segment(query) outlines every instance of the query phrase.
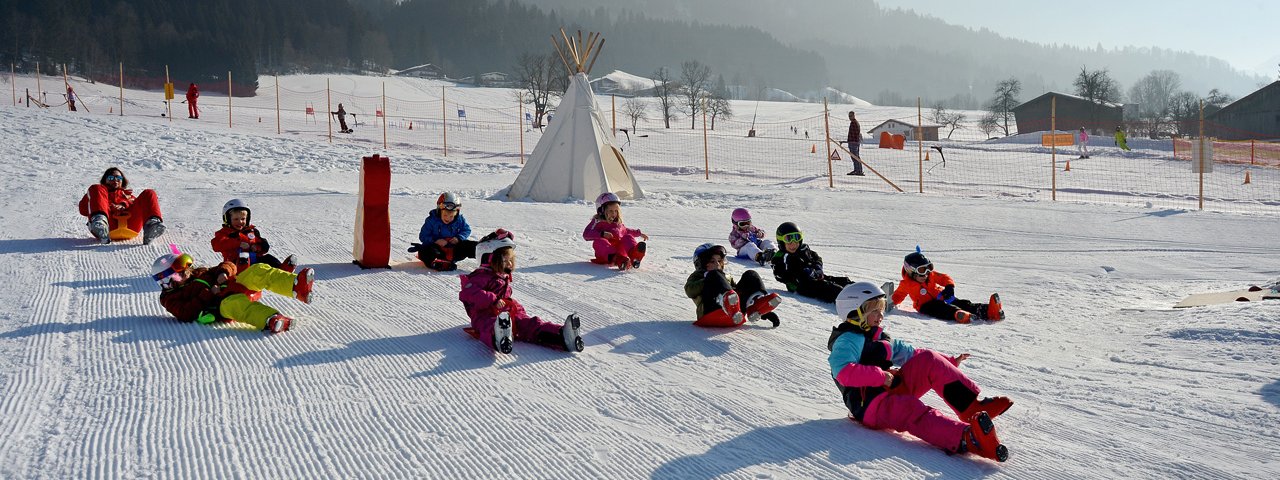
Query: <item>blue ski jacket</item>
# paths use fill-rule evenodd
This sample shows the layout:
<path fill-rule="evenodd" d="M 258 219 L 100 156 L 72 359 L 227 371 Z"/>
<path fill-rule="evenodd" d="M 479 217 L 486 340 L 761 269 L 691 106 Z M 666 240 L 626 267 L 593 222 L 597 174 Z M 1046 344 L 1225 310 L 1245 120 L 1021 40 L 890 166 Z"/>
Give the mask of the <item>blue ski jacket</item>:
<path fill-rule="evenodd" d="M 422 244 L 428 244 L 440 239 L 447 239 L 456 237 L 459 240 L 464 240 L 469 238 L 471 230 L 464 216 L 460 211 L 452 222 L 447 224 L 441 219 L 438 209 L 431 210 L 420 231 L 419 239 Z"/>

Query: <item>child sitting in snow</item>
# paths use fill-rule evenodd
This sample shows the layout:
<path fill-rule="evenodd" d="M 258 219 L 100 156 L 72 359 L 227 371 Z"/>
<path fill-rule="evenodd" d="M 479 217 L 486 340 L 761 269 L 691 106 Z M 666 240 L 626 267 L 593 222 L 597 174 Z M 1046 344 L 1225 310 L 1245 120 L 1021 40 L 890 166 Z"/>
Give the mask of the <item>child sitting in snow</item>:
<path fill-rule="evenodd" d="M 729 235 L 730 244 L 736 251 L 736 257 L 750 259 L 763 266 L 769 263 L 776 252 L 776 247 L 763 230 L 753 225 L 750 212 L 745 208 L 736 208 L 731 215 L 733 226 Z"/>
<path fill-rule="evenodd" d="M 726 251 L 724 247 L 710 243 L 704 243 L 695 249 L 694 256 L 695 271 L 688 277 L 684 286 L 686 295 L 694 301 L 697 311 L 697 321 L 693 324 L 705 327 L 731 327 L 741 325 L 747 320 L 756 321 L 762 318 L 770 321 L 775 328 L 781 322 L 773 310 L 781 302 L 777 294 L 767 292 L 759 275 L 753 270 L 747 270 L 742 276 L 741 282 L 735 282 L 724 270 Z M 745 319 L 740 304 L 740 296 L 746 296 Z"/>
<path fill-rule="evenodd" d="M 917 246 L 916 251 L 905 256 L 901 274 L 902 280 L 892 294 L 891 301 L 894 307 L 910 295 L 914 307 L 919 313 L 938 319 L 955 321 L 964 324 L 970 323 L 973 315 L 982 320 L 998 321 L 1003 319 L 1004 315 L 999 295 L 992 293 L 987 304 L 976 303 L 955 297 L 955 284 L 950 276 L 934 270 L 932 262 L 927 259 Z"/>
<path fill-rule="evenodd" d="M 596 257 L 591 261 L 594 263 L 617 266 L 620 270 L 639 267 L 647 249 L 646 242 L 650 238 L 639 229 L 627 228 L 623 223 L 620 207 L 621 203 L 619 197 L 613 193 L 607 192 L 598 196 L 595 201 L 597 212 L 583 231 L 583 239 L 593 242 L 593 247 Z M 637 236 L 645 241 L 636 241 Z"/>
<path fill-rule="evenodd" d="M 261 263 L 250 266 L 242 272 L 238 272 L 235 263 L 225 261 L 212 268 L 192 267 L 193 260 L 189 255 L 177 253 L 160 256 L 153 264 L 152 277 L 161 287 L 160 304 L 180 321 L 207 324 L 220 319 L 241 321 L 269 333 L 278 333 L 289 329 L 293 320 L 271 307 L 251 299 L 245 292 L 265 289 L 309 303 L 314 279 L 312 268 L 304 268 L 297 275 Z"/>
<path fill-rule="evenodd" d="M 970 357 L 967 353 L 952 357 L 922 348 L 916 348 L 901 339 L 891 339 L 881 326 L 884 317 L 885 293 L 871 282 L 859 282 L 844 287 L 836 300 L 836 310 L 841 323 L 833 329 L 828 341 L 830 371 L 851 417 L 869 428 L 906 432 L 950 453 L 970 453 L 1004 462 L 1009 454 L 998 438 L 992 420 L 1006 411 L 1013 403 L 1008 397 L 978 398 L 980 388 L 958 369 L 960 363 Z M 958 419 L 949 417 L 923 403 L 920 398 L 930 390 L 935 391 L 956 414 Z"/>
<path fill-rule="evenodd" d="M 787 285 L 788 291 L 827 302 L 833 302 L 843 287 L 852 282 L 848 277 L 826 275 L 821 257 L 803 242 L 803 234 L 793 222 L 785 222 L 776 229 L 776 240 L 783 245 L 783 249 L 772 259 L 773 271 L 775 279 Z"/>
<path fill-rule="evenodd" d="M 513 278 L 512 274 L 516 266 L 516 260 L 514 235 L 506 230 L 500 229 L 480 239 L 476 248 L 481 266 L 469 274 L 460 275 L 462 286 L 459 297 L 465 307 L 477 339 L 488 342 L 495 351 L 510 353 L 516 340 L 565 349 L 569 352 L 581 352 L 584 345 L 579 333 L 580 321 L 576 314 L 570 314 L 563 325 L 544 321 L 538 317 L 529 316 L 522 305 L 511 297 Z"/>
<path fill-rule="evenodd" d="M 269 253 L 270 247 L 269 243 L 260 233 L 257 227 L 251 223 L 251 210 L 241 199 L 232 199 L 224 204 L 222 209 L 223 227 L 217 231 L 211 241 L 211 248 L 222 255 L 224 261 L 234 263 L 240 271 L 251 265 L 261 263 L 290 272 L 296 270 L 296 258 L 291 254 L 282 261 Z"/>
<path fill-rule="evenodd" d="M 469 239 L 471 229 L 461 211 L 462 204 L 453 192 L 445 192 L 438 197 L 436 209 L 430 211 L 420 231 L 419 239 L 421 243 L 414 243 L 408 251 L 417 253 L 419 258 L 427 267 L 440 271 L 452 271 L 457 269 L 456 262 L 462 259 L 475 257 L 476 242 Z"/>

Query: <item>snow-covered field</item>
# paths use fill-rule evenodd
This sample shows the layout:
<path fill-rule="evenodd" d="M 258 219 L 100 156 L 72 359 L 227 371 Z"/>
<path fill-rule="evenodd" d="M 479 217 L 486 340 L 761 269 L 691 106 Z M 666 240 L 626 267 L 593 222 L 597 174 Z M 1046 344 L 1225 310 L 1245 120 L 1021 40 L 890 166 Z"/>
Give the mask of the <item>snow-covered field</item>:
<path fill-rule="evenodd" d="M 507 145 L 460 144 L 447 155 L 404 142 L 384 151 L 373 133 L 328 144 L 319 137 L 151 116 L 105 116 L 93 115 L 0 106 L 0 197 L 0 276 L 0 478 L 959 478 L 1272 478 L 1280 475 L 1280 301 L 1174 310 L 1170 306 L 1189 293 L 1240 288 L 1280 277 L 1275 216 L 1049 201 L 1042 196 L 900 194 L 846 186 L 830 189 L 815 175 L 750 181 L 673 168 L 687 152 L 628 149 L 648 198 L 624 205 L 627 223 L 652 235 L 650 254 L 640 271 L 618 273 L 586 262 L 591 247 L 578 236 L 594 208 L 586 202 L 551 204 L 505 201 L 504 191 L 520 170 Z M 1017 404 L 995 421 L 1012 457 L 1002 465 L 968 456 L 949 456 L 911 437 L 866 429 L 847 420 L 826 365 L 826 338 L 835 319 L 830 306 L 784 293 L 778 329 L 705 330 L 692 326 L 693 306 L 681 289 L 696 244 L 727 239 L 730 209 L 747 206 L 765 229 L 794 220 L 834 273 L 875 281 L 896 280 L 903 255 L 919 244 L 968 298 L 1000 292 L 1010 319 L 996 324 L 955 325 L 901 310 L 886 319 L 891 334 L 946 353 L 973 353 L 964 368 L 988 395 L 1010 395 Z M 358 159 L 375 152 L 393 158 L 393 257 L 399 262 L 441 190 L 458 192 L 475 233 L 508 227 L 520 240 L 516 295 L 533 314 L 555 318 L 576 310 L 584 319 L 586 350 L 577 356 L 521 343 L 513 355 L 498 355 L 464 334 L 457 276 L 407 264 L 365 272 L 350 264 Z M 235 323 L 208 327 L 175 322 L 161 307 L 148 268 L 172 241 L 208 264 L 217 258 L 207 246 L 225 200 L 243 198 L 275 251 L 297 254 L 318 271 L 317 302 L 307 305 L 268 294 L 264 301 L 299 319 L 293 331 L 270 337 Z M 158 190 L 169 231 L 157 245 L 93 245 L 74 206 L 86 187 L 112 165 L 122 166 L 134 187 Z M 512 103 L 509 90 L 466 89 L 467 102 L 496 109 Z M 762 118 L 795 119 L 800 104 L 760 104 Z M 349 77 L 355 90 L 376 91 L 381 80 Z"/>

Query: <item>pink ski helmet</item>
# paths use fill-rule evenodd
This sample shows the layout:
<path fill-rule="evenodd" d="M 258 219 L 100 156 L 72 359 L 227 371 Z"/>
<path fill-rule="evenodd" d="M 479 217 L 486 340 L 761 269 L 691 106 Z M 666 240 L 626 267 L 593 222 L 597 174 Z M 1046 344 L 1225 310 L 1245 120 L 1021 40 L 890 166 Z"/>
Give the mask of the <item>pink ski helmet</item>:
<path fill-rule="evenodd" d="M 595 203 L 597 207 L 597 212 L 602 211 L 603 207 L 610 203 L 616 202 L 619 203 L 621 202 L 618 196 L 611 192 L 604 192 L 595 199 Z"/>
<path fill-rule="evenodd" d="M 739 222 L 749 221 L 752 219 L 749 211 L 745 208 L 737 208 L 732 211 L 731 218 L 732 222 L 736 223 Z"/>

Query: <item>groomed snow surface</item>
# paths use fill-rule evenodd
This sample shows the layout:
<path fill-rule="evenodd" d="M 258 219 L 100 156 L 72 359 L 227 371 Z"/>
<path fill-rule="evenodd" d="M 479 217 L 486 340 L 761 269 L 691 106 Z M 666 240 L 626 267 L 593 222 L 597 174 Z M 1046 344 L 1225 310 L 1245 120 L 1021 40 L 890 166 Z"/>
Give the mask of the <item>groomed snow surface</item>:
<path fill-rule="evenodd" d="M 649 255 L 639 271 L 621 273 L 587 263 L 591 247 L 579 237 L 594 207 L 587 202 L 537 203 L 506 201 L 504 193 L 521 168 L 506 146 L 462 145 L 448 155 L 405 146 L 382 152 L 372 135 L 335 141 L 222 127 L 215 121 L 110 116 L 4 106 L 0 108 L 0 225 L 0 478 L 663 478 L 1277 478 L 1280 468 L 1280 302 L 1242 303 L 1176 310 L 1170 306 L 1189 293 L 1237 289 L 1278 277 L 1280 225 L 1274 217 L 985 196 L 894 194 L 850 188 L 827 189 L 823 177 L 717 183 L 680 170 L 637 169 L 648 198 L 624 205 L 626 223 L 651 235 Z M 681 290 L 696 244 L 726 241 L 730 210 L 744 205 L 768 231 L 783 221 L 796 221 L 831 273 L 880 282 L 897 279 L 902 257 L 917 245 L 958 282 L 958 295 L 977 300 L 999 291 L 1009 320 L 961 325 L 921 317 L 907 307 L 885 319 L 890 334 L 948 354 L 973 353 L 962 368 L 990 395 L 1008 395 L 1017 403 L 995 422 L 1012 455 L 1006 464 L 946 453 L 906 435 L 867 429 L 848 420 L 828 371 L 825 344 L 835 317 L 830 306 L 783 292 L 780 327 L 709 330 L 692 326 L 694 307 Z M 206 326 L 176 322 L 157 303 L 158 289 L 147 276 L 152 261 L 175 243 L 207 265 L 219 258 L 207 247 L 225 200 L 243 198 L 275 253 L 298 255 L 319 273 L 314 304 L 267 294 L 263 301 L 298 319 L 292 331 L 269 337 L 242 324 Z M 532 313 L 556 320 L 575 310 L 583 317 L 586 351 L 575 355 L 523 343 L 506 356 L 467 336 L 456 273 L 437 273 L 413 264 L 405 251 L 442 190 L 458 192 L 476 237 L 499 226 L 515 231 L 519 242 L 515 295 Z M 157 189 L 169 231 L 155 245 L 92 243 L 74 204 L 108 166 L 121 166 L 135 189 Z M 359 157 L 375 153 L 392 157 L 393 270 L 362 270 L 350 264 Z M 493 105 L 510 104 L 509 91 L 493 91 Z M 761 103 L 762 117 L 789 107 Z M 734 261 L 731 274 L 754 266 Z M 946 409 L 936 394 L 925 402 Z"/>

